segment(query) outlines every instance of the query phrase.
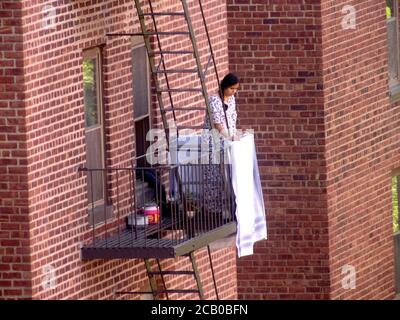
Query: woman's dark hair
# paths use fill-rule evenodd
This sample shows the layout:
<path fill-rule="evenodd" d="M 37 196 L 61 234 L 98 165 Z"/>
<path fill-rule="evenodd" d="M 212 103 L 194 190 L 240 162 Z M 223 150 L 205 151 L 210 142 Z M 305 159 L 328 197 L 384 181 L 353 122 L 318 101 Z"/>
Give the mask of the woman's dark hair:
<path fill-rule="evenodd" d="M 228 73 L 223 79 L 220 84 L 220 90 L 221 100 L 224 101 L 223 96 L 224 90 L 230 87 L 239 83 L 239 80 L 237 76 L 232 73 Z M 227 110 L 228 106 L 223 102 L 224 104 L 225 110 Z"/>
<path fill-rule="evenodd" d="M 237 76 L 232 73 L 230 73 L 226 75 L 221 82 L 220 85 L 222 93 L 224 92 L 224 90 L 230 87 L 239 83 L 239 80 Z"/>

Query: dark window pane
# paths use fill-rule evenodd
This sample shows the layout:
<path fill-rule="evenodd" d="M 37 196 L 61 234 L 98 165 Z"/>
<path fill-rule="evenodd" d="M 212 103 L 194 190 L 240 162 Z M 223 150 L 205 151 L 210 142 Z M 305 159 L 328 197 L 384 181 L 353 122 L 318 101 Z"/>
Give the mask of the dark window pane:
<path fill-rule="evenodd" d="M 84 93 L 85 117 L 85 126 L 90 127 L 99 124 L 98 99 L 97 84 L 98 78 L 97 80 L 98 73 L 96 60 L 94 57 L 89 59 L 84 59 L 83 64 L 83 71 Z"/>
<path fill-rule="evenodd" d="M 142 117 L 148 114 L 149 104 L 149 99 L 148 95 L 149 91 L 148 84 L 148 74 L 147 55 L 146 50 L 144 46 L 133 49 L 133 59 L 132 68 L 133 76 L 134 114 L 135 119 Z"/>
<path fill-rule="evenodd" d="M 150 118 L 146 117 L 140 120 L 135 122 L 136 152 L 136 157 L 140 157 L 141 158 L 137 160 L 137 166 L 140 167 L 145 167 L 147 164 L 146 157 L 142 157 L 141 157 L 141 156 L 145 155 L 149 146 L 150 146 L 150 142 L 146 140 L 146 135 L 150 128 L 149 123 L 149 119 Z"/>

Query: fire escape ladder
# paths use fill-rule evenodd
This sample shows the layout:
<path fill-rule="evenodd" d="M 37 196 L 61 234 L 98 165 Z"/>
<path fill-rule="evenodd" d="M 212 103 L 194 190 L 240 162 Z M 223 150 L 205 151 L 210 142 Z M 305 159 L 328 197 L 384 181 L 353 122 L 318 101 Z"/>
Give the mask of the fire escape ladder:
<path fill-rule="evenodd" d="M 135 4 L 139 19 L 141 31 L 140 33 L 110 34 L 108 36 L 143 36 L 145 45 L 150 63 L 151 72 L 161 116 L 168 144 L 169 142 L 169 129 L 167 115 L 171 112 L 177 137 L 179 137 L 181 129 L 200 129 L 203 127 L 195 126 L 189 126 L 180 124 L 175 111 L 185 112 L 184 108 L 175 107 L 175 103 L 172 95 L 176 93 L 196 94 L 203 97 L 197 100 L 204 101 L 203 107 L 198 106 L 185 109 L 188 113 L 194 110 L 203 110 L 210 121 L 212 127 L 214 128 L 213 120 L 211 114 L 206 83 L 206 74 L 208 69 L 212 64 L 218 85 L 220 80 L 218 74 L 214 53 L 201 0 L 198 1 L 204 27 L 207 38 L 207 43 L 210 56 L 209 56 L 207 65 L 203 68 L 194 30 L 190 16 L 188 5 L 186 0 L 180 0 L 182 10 L 178 12 L 167 11 L 165 12 L 155 12 L 152 0 L 147 1 L 145 5 L 140 3 L 144 1 L 135 0 Z M 184 50 L 164 50 L 162 46 L 164 37 L 173 37 L 175 36 L 187 37 L 185 39 L 190 39 L 191 47 Z M 170 75 L 189 74 L 197 75 L 199 82 L 195 88 L 182 86 L 171 87 Z M 169 17 L 172 19 L 181 19 L 182 24 L 184 19 L 186 26 L 185 30 L 161 30 L 159 26 L 159 18 L 164 18 Z M 167 68 L 167 59 L 172 56 L 174 60 L 184 61 L 185 58 L 192 58 L 195 63 L 195 67 L 187 68 Z M 164 97 L 168 98 L 168 104 L 166 107 Z M 154 47 L 150 38 L 154 39 Z M 146 25 L 151 24 L 151 28 Z M 164 80 L 162 85 L 160 80 Z"/>
<path fill-rule="evenodd" d="M 144 259 L 145 264 L 147 273 L 149 280 L 151 291 L 152 296 L 156 300 L 160 299 L 163 294 L 165 294 L 168 301 L 169 299 L 169 294 L 181 294 L 196 293 L 202 301 L 204 298 L 204 294 L 196 261 L 195 257 L 194 252 L 190 252 L 187 256 L 188 256 L 192 265 L 192 271 L 180 270 L 162 270 L 160 260 L 156 258 L 157 266 L 158 271 L 153 271 L 150 263 L 149 259 Z M 194 278 L 196 282 L 196 288 L 188 289 L 167 289 L 165 279 L 166 275 L 171 276 L 190 276 Z M 156 278 L 156 277 L 160 275 L 162 284 L 161 289 Z"/>
<path fill-rule="evenodd" d="M 169 300 L 169 294 L 186 294 L 193 293 L 198 294 L 200 301 L 205 299 L 203 288 L 200 277 L 200 274 L 194 252 L 193 251 L 185 255 L 189 258 L 192 267 L 192 271 L 188 270 L 162 270 L 160 259 L 155 259 L 157 266 L 157 271 L 153 271 L 151 262 L 149 258 L 145 258 L 144 262 L 150 286 L 150 291 L 119 292 L 116 294 L 152 294 L 154 300 L 160 300 L 165 293 L 166 300 Z M 189 276 L 193 277 L 196 283 L 196 288 L 188 289 L 167 289 L 165 278 L 165 276 Z M 218 292 L 214 272 L 211 256 L 211 252 L 208 245 L 208 252 L 211 271 L 212 273 L 214 288 L 217 300 L 219 300 Z M 162 279 L 156 279 L 158 275 Z"/>
<path fill-rule="evenodd" d="M 208 62 L 203 68 L 193 25 L 190 17 L 189 8 L 186 0 L 180 0 L 182 10 L 173 11 L 156 12 L 152 0 L 146 1 L 134 0 L 140 24 L 141 33 L 120 33 L 108 34 L 108 36 L 143 36 L 144 42 L 148 56 L 154 87 L 167 143 L 167 150 L 171 151 L 170 140 L 171 132 L 177 140 L 186 129 L 203 130 L 205 126 L 195 126 L 179 122 L 189 120 L 190 112 L 196 111 L 205 111 L 205 115 L 211 124 L 211 128 L 215 128 L 210 108 L 206 82 L 206 73 L 211 66 L 214 71 L 218 89 L 220 81 L 213 50 L 201 0 L 198 3 L 206 36 L 209 53 Z M 159 299 L 164 293 L 169 300 L 169 294 L 176 293 L 197 293 L 200 299 L 204 299 L 204 294 L 200 280 L 200 276 L 193 250 L 199 249 L 194 244 L 191 251 L 182 252 L 180 255 L 189 257 L 193 271 L 162 271 L 159 259 L 155 259 L 159 270 L 153 272 L 150 261 L 151 255 L 143 255 L 145 265 L 150 284 L 151 292 L 141 292 L 144 293 L 151 293 L 155 299 Z M 167 289 L 165 285 L 165 275 L 186 275 L 193 276 L 196 282 L 196 289 L 185 290 L 179 289 Z M 158 19 L 164 19 L 168 17 L 172 19 L 182 19 L 182 27 L 186 26 L 185 30 L 161 30 Z M 175 106 L 174 94 L 183 94 L 187 97 L 198 95 L 198 99 L 192 99 L 199 102 L 199 106 L 189 107 Z M 163 39 L 171 37 L 171 43 L 176 44 L 178 48 L 182 44 L 173 41 L 173 37 L 185 37 L 188 47 L 183 50 L 172 48 L 166 48 Z M 182 81 L 177 81 L 179 74 L 186 76 L 192 73 L 199 80 L 198 85 L 190 87 L 181 84 Z M 179 192 L 185 208 L 186 204 L 185 193 L 179 171 L 175 170 L 175 174 Z M 202 246 L 208 246 L 209 261 L 217 300 L 219 300 L 210 250 L 208 243 L 203 242 Z M 184 65 L 191 59 L 192 67 L 179 67 L 167 68 L 169 56 L 173 58 L 174 64 Z M 228 183 L 229 177 L 224 177 L 224 184 Z M 173 120 L 172 129 L 167 120 Z M 156 276 L 161 276 L 161 281 L 157 281 Z M 130 294 L 140 292 L 119 292 Z M 170 23 L 168 25 L 178 25 L 178 23 Z M 178 86 L 171 86 L 177 82 Z M 176 115 L 180 111 L 180 118 Z M 159 6 L 161 1 L 156 1 Z M 178 58 L 181 63 L 176 63 Z"/>

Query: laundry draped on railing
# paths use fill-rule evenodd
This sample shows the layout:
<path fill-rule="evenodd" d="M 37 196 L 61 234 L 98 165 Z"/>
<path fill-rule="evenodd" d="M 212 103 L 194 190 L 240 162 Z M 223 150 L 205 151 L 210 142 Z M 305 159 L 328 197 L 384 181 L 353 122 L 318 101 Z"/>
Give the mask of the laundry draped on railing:
<path fill-rule="evenodd" d="M 253 134 L 247 134 L 238 141 L 234 141 L 231 145 L 230 151 L 232 167 L 232 183 L 236 198 L 236 207 L 237 229 L 236 244 L 238 251 L 238 256 L 240 257 L 253 254 L 253 247 L 254 243 L 267 238 L 267 231 L 265 215 L 265 210 L 261 185 L 255 147 Z"/>

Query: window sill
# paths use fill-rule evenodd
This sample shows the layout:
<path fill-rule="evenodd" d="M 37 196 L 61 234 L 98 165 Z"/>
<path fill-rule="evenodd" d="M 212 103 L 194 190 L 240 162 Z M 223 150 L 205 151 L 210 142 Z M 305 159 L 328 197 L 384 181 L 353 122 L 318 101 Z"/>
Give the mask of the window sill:
<path fill-rule="evenodd" d="M 105 205 L 100 205 L 92 209 L 91 207 L 88 211 L 88 224 L 91 226 L 96 226 L 105 223 L 106 219 L 108 221 L 112 219 L 113 215 L 113 207 L 109 205 L 103 206 Z"/>

